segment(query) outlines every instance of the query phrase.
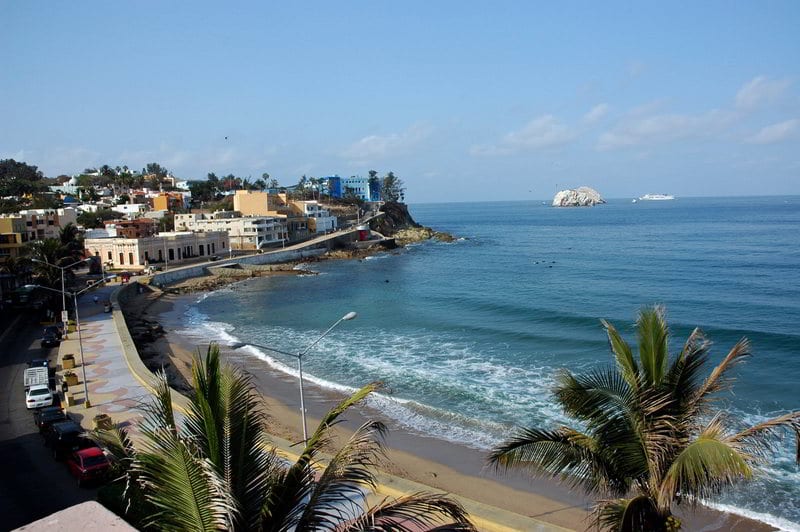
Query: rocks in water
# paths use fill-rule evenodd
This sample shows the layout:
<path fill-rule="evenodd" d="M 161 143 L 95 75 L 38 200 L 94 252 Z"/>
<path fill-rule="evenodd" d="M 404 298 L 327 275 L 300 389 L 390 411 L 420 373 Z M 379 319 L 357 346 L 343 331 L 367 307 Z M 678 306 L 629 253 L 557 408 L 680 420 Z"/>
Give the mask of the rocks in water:
<path fill-rule="evenodd" d="M 456 239 L 448 233 L 435 231 L 428 227 L 421 226 L 411 216 L 405 203 L 387 202 L 379 209 L 385 215 L 375 219 L 370 222 L 371 229 L 388 237 L 394 237 L 398 246 L 403 246 L 410 243 L 432 239 L 437 239 L 444 242 L 451 242 Z"/>
<path fill-rule="evenodd" d="M 580 187 L 578 188 L 559 191 L 553 199 L 552 206 L 561 207 L 590 206 L 607 203 L 597 191 L 589 187 Z"/>

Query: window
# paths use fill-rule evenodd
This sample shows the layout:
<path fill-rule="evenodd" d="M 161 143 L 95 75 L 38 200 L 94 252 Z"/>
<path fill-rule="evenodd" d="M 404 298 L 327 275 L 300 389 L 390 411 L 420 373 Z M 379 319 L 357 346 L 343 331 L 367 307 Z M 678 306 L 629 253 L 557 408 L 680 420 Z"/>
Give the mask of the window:
<path fill-rule="evenodd" d="M 123 253 L 119 253 L 119 261 L 120 265 L 124 264 L 124 255 Z"/>
<path fill-rule="evenodd" d="M 112 253 L 113 252 L 109 251 L 107 253 L 107 258 L 110 262 L 112 259 Z"/>
<path fill-rule="evenodd" d="M 199 250 L 199 254 L 200 256 L 204 256 L 204 246 L 203 244 L 199 244 L 198 246 Z"/>
<path fill-rule="evenodd" d="M 134 264 L 133 253 L 130 253 L 128 254 L 129 258 L 129 264 Z"/>
<path fill-rule="evenodd" d="M 159 262 L 163 261 L 163 257 L 162 250 L 159 249 L 158 252 L 158 260 Z"/>
<path fill-rule="evenodd" d="M 174 251 L 171 247 L 169 250 L 168 248 L 168 254 L 169 260 L 174 260 Z"/>

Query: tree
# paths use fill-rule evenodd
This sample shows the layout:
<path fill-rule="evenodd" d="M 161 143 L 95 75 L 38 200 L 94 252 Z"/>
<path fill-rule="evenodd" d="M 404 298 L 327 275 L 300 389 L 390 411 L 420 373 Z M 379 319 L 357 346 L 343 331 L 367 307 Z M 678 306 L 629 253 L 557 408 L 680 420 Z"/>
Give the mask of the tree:
<path fill-rule="evenodd" d="M 622 531 L 666 531 L 680 529 L 680 523 L 672 514 L 672 507 L 683 502 L 695 503 L 738 481 L 752 478 L 762 459 L 775 450 L 774 433 L 788 428 L 796 431 L 800 446 L 800 411 L 786 414 L 751 427 L 741 427 L 718 406 L 718 393 L 731 389 L 730 371 L 750 355 L 747 339 L 738 342 L 704 380 L 700 374 L 707 364 L 710 345 L 698 328 L 694 330 L 679 353 L 670 362 L 668 350 L 668 331 L 662 307 L 641 310 L 637 322 L 639 345 L 637 361 L 631 348 L 611 324 L 603 320 L 616 366 L 577 377 L 565 369 L 559 376 L 555 391 L 555 399 L 567 413 L 581 422 L 585 430 L 563 427 L 552 429 L 527 428 L 493 450 L 488 461 L 499 469 L 522 467 L 556 478 L 568 478 L 573 484 L 602 497 L 592 512 L 598 527 Z"/>
<path fill-rule="evenodd" d="M 192 195 L 192 200 L 195 201 L 206 201 L 204 202 L 212 201 L 216 198 L 217 190 L 215 184 L 210 181 L 193 181 L 189 183 L 189 189 Z"/>
<path fill-rule="evenodd" d="M 154 162 L 146 165 L 146 167 L 142 170 L 142 174 L 153 174 L 159 178 L 159 179 L 167 176 L 169 172 L 166 168 L 163 167 L 159 164 Z"/>
<path fill-rule="evenodd" d="M 405 190 L 403 181 L 390 171 L 383 177 L 381 185 L 381 194 L 383 201 L 390 202 L 400 202 L 404 201 L 404 194 Z"/>
<path fill-rule="evenodd" d="M 94 212 L 85 211 L 78 215 L 76 220 L 77 224 L 86 228 L 100 228 L 104 227 L 104 221 L 111 220 L 118 218 L 119 214 L 109 209 L 99 209 L 98 211 Z"/>
<path fill-rule="evenodd" d="M 84 240 L 81 232 L 75 224 L 68 223 L 59 230 L 59 241 L 61 245 L 60 253 L 62 257 L 67 257 L 74 261 L 80 259 L 84 254 Z"/>
<path fill-rule="evenodd" d="M 23 162 L 18 162 L 13 159 L 0 160 L 0 197 L 7 196 L 21 196 L 25 194 L 30 194 L 44 190 L 45 188 L 43 181 L 44 177 L 41 171 L 36 167 Z"/>
<path fill-rule="evenodd" d="M 379 422 L 366 422 L 335 455 L 317 477 L 314 473 L 320 465 L 319 456 L 322 447 L 331 443 L 329 432 L 346 410 L 376 389 L 377 384 L 365 387 L 330 411 L 306 443 L 296 463 L 287 465 L 269 446 L 265 431 L 265 417 L 250 378 L 230 366 L 221 364 L 217 345 L 211 345 L 204 359 L 196 356 L 192 369 L 194 390 L 182 424 L 177 423 L 170 390 L 163 372 L 156 379 L 154 400 L 145 407 L 145 416 L 140 428 L 142 441 L 134 443 L 123 428 L 94 432 L 93 436 L 115 456 L 125 478 L 126 517 L 140 527 L 164 530 L 373 530 L 419 530 L 425 526 L 453 523 L 456 530 L 473 530 L 465 512 L 458 503 L 440 495 L 416 494 L 362 510 L 363 491 L 376 487 L 372 469 L 383 452 L 382 438 L 386 428 Z"/>

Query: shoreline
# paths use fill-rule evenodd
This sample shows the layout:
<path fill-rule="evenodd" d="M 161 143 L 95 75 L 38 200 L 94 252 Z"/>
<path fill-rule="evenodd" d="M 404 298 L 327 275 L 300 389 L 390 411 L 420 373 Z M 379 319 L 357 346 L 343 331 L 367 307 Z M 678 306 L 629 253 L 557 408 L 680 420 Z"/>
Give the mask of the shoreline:
<path fill-rule="evenodd" d="M 383 471 L 439 489 L 549 523 L 576 530 L 585 530 L 589 525 L 587 508 L 591 506 L 592 500 L 558 482 L 548 479 L 530 477 L 520 472 L 497 474 L 484 467 L 486 453 L 466 446 L 415 433 L 399 428 L 395 422 L 364 406 L 360 406 L 348 412 L 346 422 L 336 428 L 340 438 L 345 437 L 368 417 L 384 421 L 389 429 L 386 441 L 390 466 Z M 228 350 L 222 344 L 221 351 L 225 359 L 253 376 L 253 381 L 263 398 L 269 419 L 268 432 L 291 441 L 301 440 L 297 378 L 270 367 L 266 362 L 252 355 Z M 138 296 L 126 305 L 126 314 L 153 319 L 164 325 L 165 335 L 157 338 L 149 345 L 150 350 L 160 353 L 159 362 L 166 363 L 166 369 L 187 386 L 191 378 L 191 358 L 198 351 L 191 339 L 176 332 L 186 309 L 192 305 L 194 295 L 176 295 L 169 293 L 147 301 Z M 768 524 L 736 514 L 702 507 L 693 512 L 680 512 L 686 530 L 777 530 Z M 309 383 L 305 387 L 309 426 L 312 431 L 321 415 L 342 398 L 344 394 Z M 199 347 L 204 351 L 207 343 Z"/>

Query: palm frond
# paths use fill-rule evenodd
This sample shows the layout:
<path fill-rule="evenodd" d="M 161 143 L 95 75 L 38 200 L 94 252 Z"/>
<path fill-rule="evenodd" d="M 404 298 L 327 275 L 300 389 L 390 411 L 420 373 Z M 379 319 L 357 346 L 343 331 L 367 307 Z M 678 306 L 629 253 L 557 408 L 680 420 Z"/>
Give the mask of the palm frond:
<path fill-rule="evenodd" d="M 621 373 L 613 369 L 597 369 L 586 375 L 576 376 L 565 369 L 556 376 L 557 383 L 554 390 L 554 395 L 567 414 L 592 424 L 600 424 L 617 417 L 626 415 L 635 399 L 635 391 Z"/>
<path fill-rule="evenodd" d="M 507 470 L 511 468 L 520 468 L 528 470 L 534 474 L 547 476 L 564 481 L 573 487 L 580 486 L 590 492 L 609 491 L 615 493 L 624 493 L 629 489 L 631 480 L 626 471 L 619 471 L 611 453 L 607 453 L 599 439 L 567 427 L 562 427 L 555 430 L 546 430 L 531 428 L 523 429 L 511 439 L 494 448 L 490 453 L 487 462 L 497 470 Z"/>
<path fill-rule="evenodd" d="M 272 521 L 271 530 L 282 530 L 288 527 L 293 527 L 302 517 L 304 510 L 303 501 L 310 497 L 312 492 L 314 483 L 313 466 L 320 451 L 330 440 L 330 429 L 338 422 L 338 418 L 349 408 L 361 401 L 368 395 L 382 386 L 381 382 L 375 382 L 365 386 L 341 402 L 327 413 L 306 443 L 302 452 L 295 463 L 291 465 L 284 475 L 277 479 L 273 479 L 270 490 L 264 502 L 262 514 Z"/>
<path fill-rule="evenodd" d="M 632 350 L 613 325 L 605 320 L 600 320 L 605 329 L 606 329 L 610 348 L 615 357 L 618 366 L 624 378 L 633 389 L 638 390 L 640 386 L 639 368 L 633 356 Z"/>
<path fill-rule="evenodd" d="M 195 356 L 192 370 L 195 392 L 191 398 L 185 424 L 187 434 L 197 443 L 203 455 L 209 459 L 238 506 L 238 515 L 247 522 L 237 524 L 249 528 L 257 528 L 261 518 L 261 510 L 267 490 L 266 464 L 269 459 L 265 450 L 264 415 L 250 377 L 227 364 L 221 364 L 218 345 L 210 344 L 205 357 Z"/>
<path fill-rule="evenodd" d="M 465 509 L 456 501 L 445 495 L 426 493 L 421 492 L 412 494 L 393 500 L 384 499 L 381 503 L 366 509 L 363 514 L 341 525 L 337 530 L 350 532 L 367 531 L 381 531 L 414 532 L 422 530 L 472 531 L 477 530 L 471 522 Z"/>
<path fill-rule="evenodd" d="M 693 501 L 719 493 L 722 488 L 733 484 L 738 480 L 751 478 L 753 473 L 750 463 L 752 458 L 738 449 L 724 437 L 724 428 L 721 417 L 718 416 L 711 420 L 698 437 L 687 445 L 674 459 L 658 489 L 658 506 L 663 509 L 667 509 L 679 493 Z"/>
<path fill-rule="evenodd" d="M 331 527 L 347 516 L 342 513 L 349 509 L 343 503 L 347 501 L 356 507 L 363 496 L 365 490 L 373 491 L 377 485 L 371 469 L 378 466 L 385 456 L 384 441 L 386 429 L 382 423 L 375 421 L 368 421 L 359 428 L 333 457 L 316 482 L 302 516 L 297 526 L 301 529 L 317 530 Z"/>
<path fill-rule="evenodd" d="M 696 416 L 695 406 L 692 400 L 697 395 L 700 384 L 700 373 L 706 364 L 711 343 L 705 337 L 699 328 L 695 328 L 686 341 L 682 350 L 671 366 L 664 381 L 665 388 L 670 391 L 672 396 L 675 400 L 674 408 L 672 413 L 678 420 L 691 422 Z"/>
<path fill-rule="evenodd" d="M 763 458 L 775 452 L 776 442 L 774 437 L 788 429 L 795 433 L 797 453 L 796 461 L 800 464 L 800 411 L 796 411 L 765 421 L 726 438 L 726 442 L 731 443 L 745 450 L 748 454 L 758 457 Z"/>
<path fill-rule="evenodd" d="M 153 382 L 153 400 L 144 403 L 140 406 L 144 413 L 144 417 L 139 427 L 143 434 L 152 438 L 156 438 L 155 434 L 166 431 L 176 435 L 178 430 L 176 424 L 172 403 L 171 390 L 169 386 L 166 374 L 162 369 L 155 373 L 155 378 Z"/>
<path fill-rule="evenodd" d="M 714 395 L 724 390 L 729 389 L 733 382 L 733 378 L 728 376 L 728 372 L 751 355 L 750 350 L 750 345 L 748 339 L 742 339 L 733 347 L 722 361 L 717 365 L 709 376 L 701 386 L 693 400 L 699 412 L 712 400 Z"/>
<path fill-rule="evenodd" d="M 637 333 L 639 345 L 639 356 L 643 375 L 649 385 L 660 385 L 666 372 L 668 361 L 668 330 L 664 316 L 665 312 L 663 307 L 659 306 L 641 309 L 637 321 Z"/>
<path fill-rule="evenodd" d="M 235 504 L 224 488 L 224 484 L 210 461 L 202 457 L 192 443 L 180 437 L 163 439 L 156 443 L 150 442 L 149 451 L 139 453 L 133 467 L 144 489 L 145 499 L 158 510 L 146 519 L 146 526 L 154 526 L 162 530 L 215 530 L 231 528 L 235 517 Z"/>

